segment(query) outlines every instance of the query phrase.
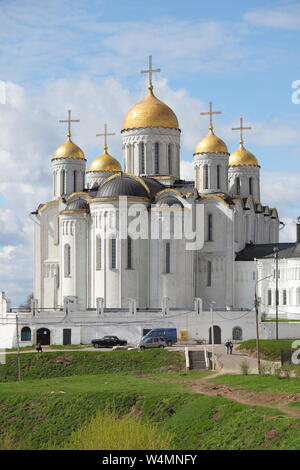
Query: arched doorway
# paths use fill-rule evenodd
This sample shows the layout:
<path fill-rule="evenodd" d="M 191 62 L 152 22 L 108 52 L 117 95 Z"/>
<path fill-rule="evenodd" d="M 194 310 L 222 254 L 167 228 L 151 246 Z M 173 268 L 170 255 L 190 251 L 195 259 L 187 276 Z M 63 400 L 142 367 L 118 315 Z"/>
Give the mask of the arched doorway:
<path fill-rule="evenodd" d="M 23 327 L 21 330 L 21 341 L 31 341 L 31 329 L 28 327 Z"/>
<path fill-rule="evenodd" d="M 41 328 L 37 330 L 37 340 L 36 342 L 41 344 L 42 345 L 50 345 L 50 330 L 46 328 Z"/>
<path fill-rule="evenodd" d="M 214 326 L 214 344 L 221 344 L 221 328 L 219 326 L 215 325 Z M 211 328 L 209 328 L 209 344 L 212 344 L 212 341 Z"/>

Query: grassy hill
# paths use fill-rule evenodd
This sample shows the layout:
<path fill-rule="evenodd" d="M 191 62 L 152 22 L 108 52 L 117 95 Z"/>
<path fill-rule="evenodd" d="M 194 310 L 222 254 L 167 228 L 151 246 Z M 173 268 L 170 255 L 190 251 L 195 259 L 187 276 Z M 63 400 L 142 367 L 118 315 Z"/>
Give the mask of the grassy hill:
<path fill-rule="evenodd" d="M 185 363 L 184 354 L 162 350 L 137 351 L 110 351 L 106 352 L 92 351 L 49 352 L 40 354 L 36 353 L 23 353 L 20 355 L 22 379 L 60 377 L 65 376 L 80 375 L 97 374 L 127 372 L 151 372 L 155 371 L 162 372 L 172 370 L 181 370 L 185 368 Z M 6 359 L 6 364 L 0 366 L 0 382 L 12 381 L 17 380 L 17 354 L 7 354 Z"/>
<path fill-rule="evenodd" d="M 290 350 L 292 345 L 295 340 L 285 339 L 287 340 L 260 340 L 260 346 L 261 358 L 267 360 L 280 361 L 281 355 L 281 350 Z M 238 346 L 238 350 L 242 351 L 246 351 L 247 353 L 251 353 L 256 354 L 256 340 L 248 340 L 243 342 Z"/>

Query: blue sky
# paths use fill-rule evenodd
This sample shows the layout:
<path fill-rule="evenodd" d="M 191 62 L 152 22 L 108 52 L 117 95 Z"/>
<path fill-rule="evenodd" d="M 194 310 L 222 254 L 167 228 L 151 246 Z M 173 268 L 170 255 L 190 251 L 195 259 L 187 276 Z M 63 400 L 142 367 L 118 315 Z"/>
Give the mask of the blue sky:
<path fill-rule="evenodd" d="M 65 128 L 57 122 L 65 116 L 68 108 L 82 121 L 74 127 L 73 138 L 82 148 L 90 161 L 100 153 L 102 144 L 95 136 L 106 122 L 118 135 L 110 141 L 110 151 L 121 160 L 120 132 L 122 120 L 128 109 L 144 95 L 146 90 L 145 77 L 138 72 L 147 65 L 148 57 L 152 53 L 154 66 L 163 69 L 154 79 L 156 94 L 171 106 L 178 116 L 182 131 L 182 175 L 193 177 L 192 156 L 195 145 L 207 132 L 207 119 L 200 116 L 200 112 L 207 109 L 210 99 L 223 114 L 215 119 L 215 130 L 233 152 L 238 144 L 238 135 L 230 130 L 239 123 L 239 117 L 244 115 L 245 123 L 253 126 L 253 131 L 246 133 L 246 145 L 257 157 L 262 167 L 262 191 L 264 204 L 277 207 L 286 227 L 282 233 L 282 240 L 294 240 L 294 221 L 299 214 L 300 138 L 300 106 L 292 103 L 292 82 L 300 78 L 299 63 L 300 1 L 219 1 L 160 1 L 54 0 L 47 2 L 32 0 L 0 0 L 0 100 L 5 95 L 0 106 L 0 207 L 0 290 L 6 290 L 16 304 L 26 296 L 31 282 L 32 225 L 26 214 L 51 196 L 50 156 L 65 138 Z"/>

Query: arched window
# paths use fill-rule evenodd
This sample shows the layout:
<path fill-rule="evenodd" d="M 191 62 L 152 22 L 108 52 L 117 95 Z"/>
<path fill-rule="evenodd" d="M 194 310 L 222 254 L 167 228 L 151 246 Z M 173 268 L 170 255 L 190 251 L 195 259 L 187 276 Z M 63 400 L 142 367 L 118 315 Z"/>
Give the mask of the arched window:
<path fill-rule="evenodd" d="M 141 174 L 145 174 L 145 144 L 142 142 L 140 145 L 140 170 Z"/>
<path fill-rule="evenodd" d="M 61 175 L 61 195 L 67 194 L 66 193 L 66 171 L 64 170 L 62 170 Z"/>
<path fill-rule="evenodd" d="M 127 239 L 127 269 L 132 269 L 132 240 L 130 236 L 128 236 Z"/>
<path fill-rule="evenodd" d="M 240 195 L 241 189 L 240 179 L 238 176 L 236 179 L 236 194 L 239 195 Z"/>
<path fill-rule="evenodd" d="M 213 262 L 209 261 L 207 263 L 207 285 L 208 287 L 212 285 L 212 263 Z"/>
<path fill-rule="evenodd" d="M 242 339 L 242 328 L 241 328 L 237 326 L 233 328 L 232 333 L 232 339 L 237 341 L 241 341 Z"/>
<path fill-rule="evenodd" d="M 154 164 L 154 172 L 155 174 L 159 174 L 159 143 L 155 143 L 155 147 Z"/>
<path fill-rule="evenodd" d="M 217 189 L 220 189 L 221 179 L 220 181 L 221 171 L 221 166 L 219 165 L 217 165 Z"/>
<path fill-rule="evenodd" d="M 170 264 L 171 260 L 170 261 L 171 253 L 171 249 L 170 242 L 166 242 L 165 249 L 165 271 L 166 273 L 170 273 L 171 272 L 170 268 Z"/>
<path fill-rule="evenodd" d="M 204 168 L 204 189 L 208 189 L 209 185 L 208 179 L 209 179 L 208 169 L 208 165 L 205 165 Z"/>
<path fill-rule="evenodd" d="M 21 341 L 31 341 L 31 329 L 28 327 L 23 327 L 21 330 Z"/>
<path fill-rule="evenodd" d="M 252 195 L 253 193 L 253 179 L 251 176 L 249 179 L 249 194 Z"/>
<path fill-rule="evenodd" d="M 213 239 L 213 218 L 212 214 L 208 214 L 208 226 L 207 237 L 207 241 L 212 241 Z"/>
<path fill-rule="evenodd" d="M 172 175 L 172 144 L 168 144 L 168 165 L 169 175 Z"/>
<path fill-rule="evenodd" d="M 74 192 L 76 192 L 77 185 L 76 183 L 77 173 L 75 169 L 73 172 L 73 182 Z"/>
<path fill-rule="evenodd" d="M 116 269 L 116 265 L 117 261 L 116 256 L 116 239 L 114 238 L 112 239 L 111 240 L 111 269 Z"/>
<path fill-rule="evenodd" d="M 270 289 L 268 289 L 268 294 L 267 303 L 269 306 L 272 305 L 272 290 Z"/>
<path fill-rule="evenodd" d="M 96 241 L 96 270 L 101 270 L 102 258 L 102 254 L 101 250 L 102 248 L 101 237 L 98 235 L 97 234 Z"/>
<path fill-rule="evenodd" d="M 66 244 L 64 247 L 64 276 L 66 277 L 70 277 L 71 275 L 71 249 L 70 245 Z"/>

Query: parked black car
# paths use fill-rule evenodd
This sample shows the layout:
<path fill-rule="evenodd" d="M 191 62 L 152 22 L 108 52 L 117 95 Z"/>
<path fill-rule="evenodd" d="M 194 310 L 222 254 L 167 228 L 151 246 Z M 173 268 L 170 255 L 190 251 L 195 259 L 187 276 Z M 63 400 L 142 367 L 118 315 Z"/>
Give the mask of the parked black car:
<path fill-rule="evenodd" d="M 127 345 L 127 341 L 125 340 L 120 339 L 116 336 L 104 336 L 103 338 L 99 339 L 95 339 L 91 342 L 95 348 L 103 347 L 107 347 L 120 346 Z"/>

